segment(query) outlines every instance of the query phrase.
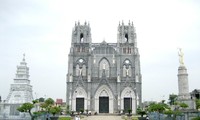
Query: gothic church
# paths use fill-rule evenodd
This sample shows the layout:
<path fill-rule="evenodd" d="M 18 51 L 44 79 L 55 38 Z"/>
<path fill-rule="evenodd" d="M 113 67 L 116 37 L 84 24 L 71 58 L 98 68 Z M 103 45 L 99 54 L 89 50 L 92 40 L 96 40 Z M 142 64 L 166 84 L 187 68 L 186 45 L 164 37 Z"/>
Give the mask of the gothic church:
<path fill-rule="evenodd" d="M 72 35 L 70 52 L 68 56 L 68 67 L 66 95 L 66 104 L 69 105 L 71 111 L 89 110 L 90 111 L 100 113 L 111 113 L 126 112 L 130 109 L 132 109 L 132 113 L 135 114 L 137 107 L 141 105 L 142 87 L 142 78 L 140 70 L 140 57 L 137 46 L 136 35 L 135 29 L 133 23 L 129 22 L 127 26 L 123 22 L 118 24 L 117 43 L 108 43 L 104 40 L 103 42 L 99 43 L 92 43 L 91 32 L 90 24 L 85 22 L 82 26 L 79 22 L 74 26 L 72 31 Z"/>

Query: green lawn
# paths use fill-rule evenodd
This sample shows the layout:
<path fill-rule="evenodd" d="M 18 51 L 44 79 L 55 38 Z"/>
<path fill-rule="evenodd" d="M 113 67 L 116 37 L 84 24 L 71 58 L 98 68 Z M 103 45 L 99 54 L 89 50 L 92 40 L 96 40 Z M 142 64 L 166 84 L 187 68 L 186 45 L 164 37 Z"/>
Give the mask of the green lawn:
<path fill-rule="evenodd" d="M 71 120 L 71 117 L 59 117 L 59 120 Z"/>

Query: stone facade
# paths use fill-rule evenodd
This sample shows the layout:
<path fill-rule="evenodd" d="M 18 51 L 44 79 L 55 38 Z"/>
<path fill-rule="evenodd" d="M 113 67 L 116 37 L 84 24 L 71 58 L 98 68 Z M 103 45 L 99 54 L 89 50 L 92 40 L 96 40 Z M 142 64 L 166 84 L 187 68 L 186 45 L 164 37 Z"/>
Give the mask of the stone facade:
<path fill-rule="evenodd" d="M 27 63 L 25 61 L 25 54 L 24 57 L 22 61 L 18 67 L 17 65 L 17 71 L 16 76 L 14 80 L 14 84 L 11 84 L 10 91 L 10 92 L 7 98 L 6 103 L 21 103 L 32 102 L 33 98 L 32 93 L 32 86 L 30 85 L 29 74 L 29 68 L 27 67 Z"/>
<path fill-rule="evenodd" d="M 24 103 L 28 102 L 32 102 L 33 98 L 32 93 L 32 86 L 30 85 L 29 74 L 29 67 L 28 69 L 27 64 L 25 61 L 25 54 L 24 57 L 22 61 L 18 67 L 17 65 L 17 71 L 15 79 L 13 84 L 11 84 L 10 91 L 6 100 L 7 101 L 0 102 L 0 119 L 9 119 L 18 120 L 16 119 L 25 120 L 30 119 L 30 116 L 25 114 L 26 113 L 20 113 L 17 109 L 18 107 Z"/>
<path fill-rule="evenodd" d="M 142 95 L 142 78 L 140 70 L 140 57 L 137 46 L 136 35 L 135 29 L 133 23 L 127 23 L 129 25 L 119 24 L 118 28 L 117 39 L 117 43 L 108 43 L 104 40 L 100 43 L 92 43 L 91 32 L 90 24 L 85 22 L 82 26 L 79 22 L 75 25 L 72 31 L 72 36 L 70 52 L 68 56 L 68 68 L 66 94 L 66 103 L 72 111 L 87 110 L 94 112 L 101 113 L 115 113 L 121 111 L 126 111 L 131 108 L 133 113 L 136 113 L 136 108 L 141 105 Z"/>

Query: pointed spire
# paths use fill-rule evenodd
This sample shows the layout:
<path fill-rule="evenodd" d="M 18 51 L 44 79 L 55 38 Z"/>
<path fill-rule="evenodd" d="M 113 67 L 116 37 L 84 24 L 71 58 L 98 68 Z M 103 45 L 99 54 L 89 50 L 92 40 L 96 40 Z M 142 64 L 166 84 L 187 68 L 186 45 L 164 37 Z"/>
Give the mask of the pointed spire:
<path fill-rule="evenodd" d="M 132 22 L 132 27 L 133 25 L 133 20 Z"/>
<path fill-rule="evenodd" d="M 84 24 L 87 25 L 86 19 Z"/>
<path fill-rule="evenodd" d="M 130 24 L 130 19 L 129 21 L 129 26 Z"/>
<path fill-rule="evenodd" d="M 120 25 L 120 20 L 119 22 L 119 27 Z"/>
<path fill-rule="evenodd" d="M 122 19 L 122 24 L 124 27 L 124 23 Z"/>
<path fill-rule="evenodd" d="M 75 20 L 75 27 L 77 25 Z"/>
<path fill-rule="evenodd" d="M 23 55 L 23 61 L 25 61 L 25 52 Z"/>

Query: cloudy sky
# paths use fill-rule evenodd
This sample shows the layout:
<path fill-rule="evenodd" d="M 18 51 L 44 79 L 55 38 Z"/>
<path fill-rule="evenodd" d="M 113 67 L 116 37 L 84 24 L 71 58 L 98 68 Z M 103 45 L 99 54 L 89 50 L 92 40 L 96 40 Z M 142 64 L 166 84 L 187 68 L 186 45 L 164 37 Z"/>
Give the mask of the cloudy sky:
<path fill-rule="evenodd" d="M 172 93 L 178 94 L 178 89 L 177 70 L 179 66 L 177 48 L 180 47 L 184 50 L 184 59 L 189 75 L 189 90 L 200 88 L 199 84 L 200 78 L 200 31 L 200 2 L 196 0 L 146 0 L 102 0 L 98 1 L 90 0 L 30 0 L 0 0 L 0 82 L 0 94 L 4 100 L 9 93 L 10 86 L 13 82 L 16 72 L 16 67 L 22 60 L 24 52 L 26 55 L 26 61 L 30 69 L 30 79 L 33 86 L 33 92 L 34 98 L 44 97 L 61 98 L 65 100 L 66 78 L 67 71 L 68 55 L 70 47 L 72 29 L 76 21 L 80 21 L 83 25 L 84 21 L 90 22 L 93 43 L 103 42 L 104 37 L 107 42 L 117 42 L 117 28 L 119 21 L 123 20 L 126 25 L 129 20 L 133 21 L 136 31 L 141 63 L 142 81 L 143 101 L 150 100 L 155 100 L 168 99 L 168 95 Z"/>

